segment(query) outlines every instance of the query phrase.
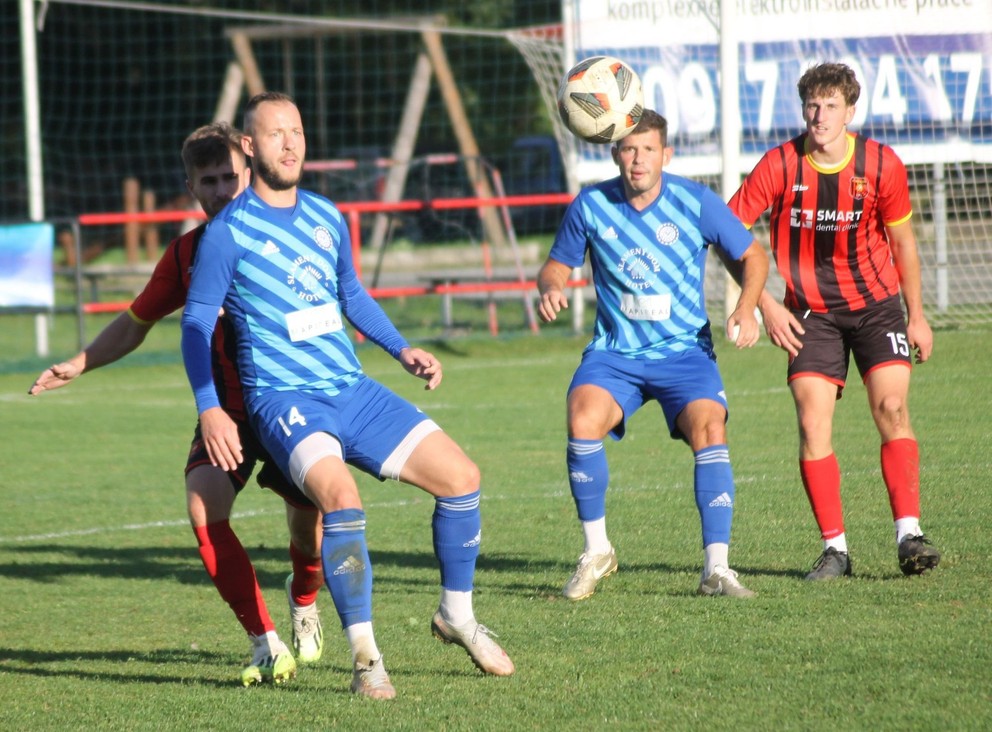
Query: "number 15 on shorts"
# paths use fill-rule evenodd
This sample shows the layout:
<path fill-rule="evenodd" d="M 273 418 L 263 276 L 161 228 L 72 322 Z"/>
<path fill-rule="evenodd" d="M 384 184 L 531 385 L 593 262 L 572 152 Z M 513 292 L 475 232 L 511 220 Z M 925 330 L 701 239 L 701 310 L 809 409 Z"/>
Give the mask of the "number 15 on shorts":
<path fill-rule="evenodd" d="M 910 356 L 910 349 L 908 344 L 907 335 L 904 333 L 900 333 L 888 332 L 887 335 L 891 343 L 893 353 L 904 356 Z"/>

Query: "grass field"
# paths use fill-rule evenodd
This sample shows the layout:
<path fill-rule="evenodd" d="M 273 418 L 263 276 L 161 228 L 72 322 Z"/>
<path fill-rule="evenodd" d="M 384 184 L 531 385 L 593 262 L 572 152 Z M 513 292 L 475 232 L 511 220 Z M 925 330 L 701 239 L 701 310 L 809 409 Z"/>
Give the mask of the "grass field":
<path fill-rule="evenodd" d="M 428 631 L 439 588 L 430 542 L 431 499 L 412 488 L 361 477 L 375 579 L 374 602 L 377 636 L 399 696 L 391 703 L 373 703 L 350 695 L 348 652 L 326 591 L 319 598 L 328 639 L 324 659 L 285 686 L 242 690 L 235 681 L 249 643 L 203 572 L 185 516 L 181 472 L 195 414 L 176 349 L 177 327 L 163 324 L 146 350 L 56 393 L 30 399 L 24 393 L 45 361 L 19 356 L 29 350 L 5 323 L 0 360 L 0 463 L 4 498 L 0 521 L 0 730 L 602 730 L 992 730 L 992 550 L 988 539 L 992 506 L 988 378 L 983 371 L 992 353 L 989 332 L 938 332 L 934 360 L 915 371 L 911 406 L 921 447 L 924 528 L 944 554 L 940 568 L 926 577 L 904 578 L 897 568 L 891 519 L 878 467 L 878 445 L 859 384 L 853 383 L 838 407 L 835 444 L 843 469 L 846 518 L 855 578 L 814 585 L 801 581 L 821 546 L 797 473 L 794 420 L 781 353 L 768 344 L 740 353 L 720 345 L 721 364 L 731 402 L 730 443 L 738 489 L 731 562 L 758 597 L 748 602 L 695 596 L 701 557 L 689 449 L 664 437 L 660 412 L 652 406 L 634 416 L 626 440 L 608 445 L 612 472 L 607 521 L 622 567 L 592 599 L 570 604 L 559 595 L 582 546 L 564 469 L 564 391 L 584 341 L 557 331 L 543 336 L 473 337 L 425 344 L 444 360 L 446 377 L 440 391 L 427 393 L 375 348 L 360 349 L 367 372 L 423 406 L 482 467 L 484 543 L 477 576 L 476 611 L 513 656 L 519 671 L 509 679 L 482 678 L 459 649 L 436 642 Z M 289 567 L 281 503 L 272 495 L 250 486 L 238 500 L 234 525 L 252 556 L 271 612 L 285 638 L 290 631 L 282 584 Z M 69 355 L 75 344 L 56 341 L 53 356 Z"/>

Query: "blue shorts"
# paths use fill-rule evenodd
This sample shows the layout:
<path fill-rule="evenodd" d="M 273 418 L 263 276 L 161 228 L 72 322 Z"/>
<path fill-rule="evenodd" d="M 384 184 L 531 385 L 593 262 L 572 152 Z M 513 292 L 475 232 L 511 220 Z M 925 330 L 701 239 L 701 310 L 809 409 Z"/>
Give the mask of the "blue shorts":
<path fill-rule="evenodd" d="M 415 427 L 430 419 L 415 406 L 370 378 L 366 377 L 334 396 L 321 391 L 300 390 L 280 392 L 267 392 L 255 397 L 249 406 L 251 423 L 263 445 L 283 472 L 291 476 L 290 457 L 300 441 L 315 433 L 325 432 L 336 438 L 341 444 L 345 462 L 381 480 L 391 476 L 382 476 L 382 466 Z"/>
<path fill-rule="evenodd" d="M 714 356 L 699 349 L 692 349 L 664 359 L 631 358 L 606 351 L 586 351 L 569 387 L 569 393 L 578 386 L 588 384 L 598 386 L 609 392 L 623 411 L 623 419 L 609 432 L 617 441 L 625 435 L 626 422 L 641 406 L 650 400 L 656 400 L 662 408 L 672 439 L 686 439 L 675 423 L 679 415 L 689 403 L 703 398 L 718 402 L 727 410 L 727 402 L 723 384 Z"/>

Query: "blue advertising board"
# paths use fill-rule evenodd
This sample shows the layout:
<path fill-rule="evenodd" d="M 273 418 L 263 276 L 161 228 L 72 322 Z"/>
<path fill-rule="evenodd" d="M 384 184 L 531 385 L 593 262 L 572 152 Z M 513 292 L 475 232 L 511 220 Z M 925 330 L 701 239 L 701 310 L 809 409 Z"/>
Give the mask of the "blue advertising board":
<path fill-rule="evenodd" d="M 54 227 L 46 222 L 14 225 L 0 226 L 0 307 L 54 308 L 54 280 L 53 263 Z"/>
<path fill-rule="evenodd" d="M 841 61 L 853 67 L 863 88 L 851 127 L 893 145 L 926 147 L 966 145 L 967 157 L 992 158 L 992 0 L 737 0 L 733 34 L 737 42 L 739 114 L 743 154 L 761 153 L 804 129 L 796 83 L 804 70 L 817 61 Z M 641 77 L 647 107 L 665 114 L 678 157 L 718 153 L 721 133 L 719 3 L 713 0 L 573 0 L 566 31 L 575 59 L 601 54 L 616 56 L 630 64 Z M 580 157 L 590 160 L 606 158 L 609 152 L 597 146 L 580 145 Z"/>

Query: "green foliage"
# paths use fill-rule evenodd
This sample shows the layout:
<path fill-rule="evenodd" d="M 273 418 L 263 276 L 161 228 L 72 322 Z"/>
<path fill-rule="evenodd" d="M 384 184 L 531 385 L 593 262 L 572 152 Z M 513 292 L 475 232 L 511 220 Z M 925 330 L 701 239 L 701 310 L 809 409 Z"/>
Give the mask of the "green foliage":
<path fill-rule="evenodd" d="M 150 353 L 93 373 L 61 391 L 33 398 L 24 394 L 36 373 L 9 367 L 0 377 L 4 437 L 0 460 L 5 498 L 0 531 L 0 728 L 12 730 L 253 730 L 262 729 L 505 730 L 570 729 L 979 730 L 992 728 L 992 652 L 987 639 L 992 613 L 987 515 L 992 511 L 984 376 L 972 367 L 988 333 L 940 332 L 933 361 L 915 370 L 911 410 L 921 446 L 924 527 L 945 556 L 930 576 L 903 578 L 897 567 L 891 518 L 879 473 L 877 437 L 856 379 L 837 406 L 836 435 L 855 578 L 814 585 L 801 581 L 820 545 L 795 466 L 795 421 L 784 379 L 784 355 L 766 343 L 745 353 L 717 344 L 731 405 L 730 444 L 739 489 L 731 561 L 758 597 L 748 602 L 694 596 L 702 558 L 687 447 L 668 439 L 656 406 L 635 414 L 626 439 L 608 445 L 612 474 L 607 520 L 622 568 L 590 600 L 570 604 L 559 595 L 582 546 L 564 470 L 564 391 L 585 340 L 554 331 L 543 335 L 439 340 L 428 345 L 445 363 L 444 385 L 430 394 L 374 347 L 359 350 L 369 373 L 423 407 L 482 467 L 484 539 L 474 602 L 480 619 L 495 629 L 519 668 L 511 679 L 482 678 L 459 649 L 437 643 L 427 629 L 439 590 L 430 543 L 431 499 L 408 486 L 360 477 L 375 575 L 376 634 L 399 694 L 395 703 L 371 703 L 349 695 L 348 652 L 326 591 L 319 597 L 328 641 L 324 659 L 284 687 L 243 690 L 234 681 L 249 649 L 244 634 L 202 571 L 185 513 L 181 474 L 195 411 L 177 354 L 155 351 L 177 333 L 164 326 Z M 289 565 L 282 508 L 275 497 L 250 485 L 238 500 L 234 525 L 253 558 L 271 613 L 284 637 L 290 632 L 282 584 Z"/>

